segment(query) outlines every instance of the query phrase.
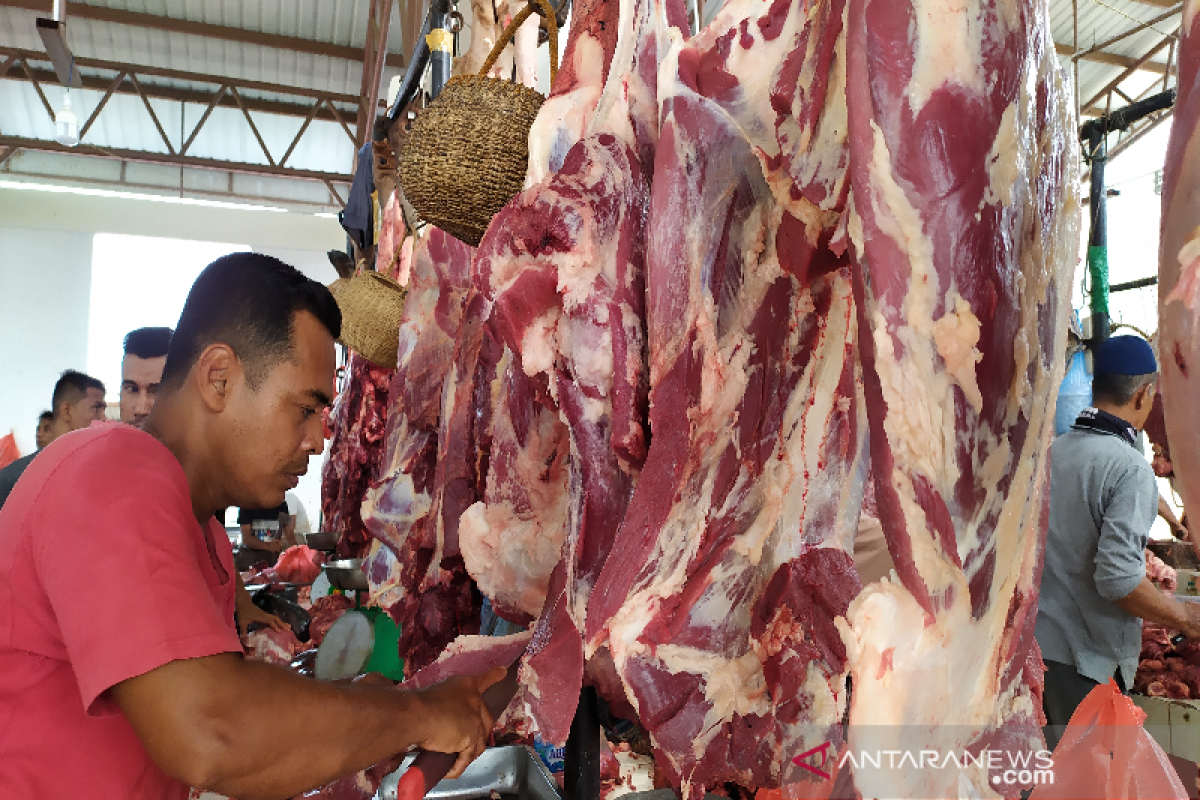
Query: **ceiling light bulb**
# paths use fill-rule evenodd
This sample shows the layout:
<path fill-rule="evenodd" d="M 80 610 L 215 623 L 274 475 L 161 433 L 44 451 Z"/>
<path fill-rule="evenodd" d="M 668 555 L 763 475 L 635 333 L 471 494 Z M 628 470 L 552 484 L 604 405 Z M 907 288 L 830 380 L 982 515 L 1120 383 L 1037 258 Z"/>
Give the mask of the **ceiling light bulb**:
<path fill-rule="evenodd" d="M 71 109 L 70 95 L 67 91 L 64 95 L 63 107 L 55 116 L 56 141 L 61 144 L 70 147 L 77 145 L 80 139 L 78 117 Z"/>

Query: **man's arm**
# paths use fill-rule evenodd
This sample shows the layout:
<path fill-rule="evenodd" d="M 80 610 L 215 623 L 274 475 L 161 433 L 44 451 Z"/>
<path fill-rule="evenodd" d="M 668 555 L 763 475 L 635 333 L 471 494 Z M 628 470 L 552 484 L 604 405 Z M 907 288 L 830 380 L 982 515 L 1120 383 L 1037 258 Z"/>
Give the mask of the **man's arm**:
<path fill-rule="evenodd" d="M 274 543 L 268 543 L 261 540 L 255 536 L 251 525 L 244 523 L 240 525 L 242 540 L 241 538 L 242 547 L 269 552 L 280 552 L 282 549 L 282 540 Z"/>
<path fill-rule="evenodd" d="M 112 694 L 152 759 L 168 774 L 188 784 L 248 800 L 290 797 L 372 765 L 413 747 L 459 754 L 451 777 L 457 777 L 484 749 L 493 721 L 479 695 L 505 675 L 501 668 L 481 676 L 451 680 L 422 692 L 360 686 L 336 686 L 299 676 L 273 665 L 250 661 L 232 653 L 199 658 L 174 661 L 112 687 Z M 320 727 L 320 736 L 313 735 L 314 724 Z"/>
<path fill-rule="evenodd" d="M 1127 613 L 1147 621 L 1180 631 L 1190 638 L 1200 638 L 1200 604 L 1184 604 L 1165 595 L 1152 584 L 1148 578 L 1143 578 L 1142 582 L 1130 594 L 1114 602 Z"/>
<path fill-rule="evenodd" d="M 1158 516 L 1162 517 L 1168 524 L 1173 535 L 1180 539 L 1185 538 L 1187 532 L 1175 515 L 1169 503 L 1160 495 L 1158 499 Z"/>
<path fill-rule="evenodd" d="M 300 544 L 295 533 L 296 523 L 296 516 L 288 514 L 281 514 L 281 542 L 285 548 Z"/>

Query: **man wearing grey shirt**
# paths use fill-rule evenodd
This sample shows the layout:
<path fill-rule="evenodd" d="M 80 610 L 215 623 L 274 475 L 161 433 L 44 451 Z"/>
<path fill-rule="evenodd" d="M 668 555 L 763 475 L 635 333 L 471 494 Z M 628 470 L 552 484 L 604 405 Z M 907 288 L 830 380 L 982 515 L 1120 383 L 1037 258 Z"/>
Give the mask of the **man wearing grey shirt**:
<path fill-rule="evenodd" d="M 1094 350 L 1093 403 L 1052 446 L 1049 528 L 1035 635 L 1047 667 L 1043 705 L 1048 720 L 1047 743 L 1053 749 L 1075 709 L 1095 686 L 1114 678 L 1124 691 L 1132 684 L 1140 652 L 1142 619 L 1161 624 L 1192 637 L 1200 637 L 1200 606 L 1187 606 L 1162 594 L 1146 577 L 1144 551 L 1157 510 L 1158 492 L 1152 468 L 1135 446 L 1137 431 L 1144 425 L 1152 404 L 1157 367 L 1152 349 L 1143 339 L 1122 335 L 1106 340 Z"/>

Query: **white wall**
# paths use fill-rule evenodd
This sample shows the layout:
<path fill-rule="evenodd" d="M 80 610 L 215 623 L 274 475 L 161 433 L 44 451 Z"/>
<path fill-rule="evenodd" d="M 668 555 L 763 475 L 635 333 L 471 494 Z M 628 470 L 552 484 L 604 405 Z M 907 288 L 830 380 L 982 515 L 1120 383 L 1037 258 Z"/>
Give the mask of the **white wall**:
<path fill-rule="evenodd" d="M 50 408 L 53 387 L 62 371 L 70 369 L 86 370 L 92 248 L 92 234 L 0 226 L 0 377 L 0 437 L 14 430 L 21 453 L 32 453 L 38 414 Z M 0 211 L 0 221 L 8 216 Z"/>
<path fill-rule="evenodd" d="M 89 318 L 94 234 L 109 233 L 242 244 L 290 263 L 315 280 L 330 284 L 337 276 L 325 255 L 329 249 L 345 249 L 346 237 L 336 220 L 302 213 L 250 210 L 116 197 L 30 190 L 0 183 L 0 377 L 0 437 L 14 429 L 22 453 L 33 451 L 37 414 L 49 407 L 53 384 L 63 369 L 88 370 Z M 314 459 L 297 490 L 315 527 L 319 513 L 321 459 Z M 109 402 L 117 401 L 119 386 L 108 380 Z M 173 325 L 180 309 L 173 308 L 166 323 Z M 167 258 L 160 268 L 172 269 Z"/>

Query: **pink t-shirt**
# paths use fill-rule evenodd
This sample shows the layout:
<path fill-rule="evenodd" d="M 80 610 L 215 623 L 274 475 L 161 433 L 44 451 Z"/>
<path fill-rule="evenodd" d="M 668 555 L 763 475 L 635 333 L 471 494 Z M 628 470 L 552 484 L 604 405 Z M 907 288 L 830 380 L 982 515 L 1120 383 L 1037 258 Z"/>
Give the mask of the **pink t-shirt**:
<path fill-rule="evenodd" d="M 175 660 L 242 651 L 234 623 L 235 585 L 231 546 L 224 530 L 213 518 L 205 530 L 195 521 L 184 471 L 170 452 L 152 436 L 121 423 L 102 423 L 59 438 L 37 456 L 22 476 L 0 513 L 0 798 L 187 798 L 188 787 L 164 774 L 151 760 L 107 689 Z"/>

